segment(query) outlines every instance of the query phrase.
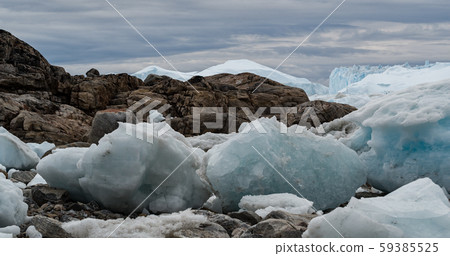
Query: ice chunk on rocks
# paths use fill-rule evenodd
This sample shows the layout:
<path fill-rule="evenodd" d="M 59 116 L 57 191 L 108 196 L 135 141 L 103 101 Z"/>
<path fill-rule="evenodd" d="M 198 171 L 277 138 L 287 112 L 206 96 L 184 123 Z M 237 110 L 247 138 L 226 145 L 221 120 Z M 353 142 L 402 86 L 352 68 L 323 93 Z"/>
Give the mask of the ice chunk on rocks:
<path fill-rule="evenodd" d="M 327 214 L 313 219 L 310 223 L 303 237 L 325 237 L 329 238 L 334 237 L 356 237 L 360 238 L 369 237 L 378 237 L 382 238 L 397 237 L 450 237 L 450 204 L 442 189 L 428 178 L 423 178 L 406 185 L 391 193 L 384 197 L 355 199 L 354 197 L 345 208 L 338 208 Z"/>
<path fill-rule="evenodd" d="M 40 161 L 37 167 L 37 171 L 51 187 L 63 189 L 69 192 L 70 196 L 73 200 L 82 201 L 86 202 L 92 200 L 92 197 L 84 192 L 81 187 L 78 180 L 84 176 L 84 172 L 76 166 L 77 164 L 88 150 L 88 148 L 67 148 L 63 149 L 59 149 L 53 150 L 53 153 L 47 156 Z"/>
<path fill-rule="evenodd" d="M 396 92 L 373 101 L 362 108 L 343 118 L 358 124 L 361 128 L 354 133 L 350 138 L 340 140 L 360 153 L 360 158 L 366 165 L 368 169 L 368 182 L 378 189 L 390 192 L 419 178 L 428 177 L 438 184 L 450 191 L 450 102 L 447 98 L 450 94 L 450 79 L 436 83 L 422 84 L 402 91 Z"/>
<path fill-rule="evenodd" d="M 244 210 L 250 211 L 254 212 L 263 218 L 265 218 L 270 212 L 278 210 L 284 211 L 289 213 L 298 214 L 308 214 L 314 212 L 313 206 L 313 202 L 289 193 L 280 193 L 278 194 L 263 195 L 253 196 L 244 196 L 239 203 L 239 207 Z"/>
<path fill-rule="evenodd" d="M 23 202 L 23 195 L 22 190 L 16 187 L 11 181 L 6 179 L 0 178 L 0 227 L 3 227 L 11 225 L 20 225 L 25 222 L 27 215 L 28 205 Z"/>
<path fill-rule="evenodd" d="M 0 163 L 7 168 L 14 168 L 24 170 L 28 170 L 34 168 L 38 164 L 39 160 L 38 156 L 30 147 L 15 136 L 2 127 L 0 127 Z"/>
<path fill-rule="evenodd" d="M 42 158 L 43 155 L 50 150 L 56 147 L 56 145 L 52 143 L 46 141 L 40 144 L 38 143 L 27 143 L 28 146 L 37 154 L 39 158 Z"/>
<path fill-rule="evenodd" d="M 195 171 L 199 169 L 204 152 L 200 149 L 194 149 L 182 135 L 162 123 L 143 123 L 135 125 L 120 123 L 118 129 L 102 138 L 97 145 L 93 145 L 85 151 L 81 150 L 77 152 L 73 149 L 61 151 L 56 151 L 55 155 L 44 158 L 38 167 L 38 171 L 49 181 L 52 186 L 70 191 L 78 198 L 93 199 L 112 211 L 129 213 L 135 209 L 141 211 L 145 208 L 152 212 L 173 212 L 193 208 L 201 207 L 210 196 L 211 192 Z M 165 127 L 169 128 L 164 134 L 152 137 L 152 131 L 161 131 Z M 134 132 L 132 137 L 127 130 L 127 126 Z M 145 138 L 145 140 L 137 138 L 140 136 Z"/>
<path fill-rule="evenodd" d="M 259 133 L 256 128 L 247 132 L 246 123 L 240 129 L 238 133 L 227 141 L 214 147 L 206 153 L 204 161 L 203 172 L 223 202 L 223 208 L 225 212 L 238 210 L 238 204 L 241 198 L 246 195 L 263 195 L 277 193 L 300 193 L 307 199 L 314 202 L 314 206 L 318 209 L 324 209 L 333 208 L 347 201 L 354 195 L 354 191 L 366 182 L 366 174 L 363 165 L 355 152 L 333 138 L 317 136 L 297 126 L 293 126 L 288 129 L 274 118 L 270 119 L 262 118 L 252 122 L 250 127 L 262 127 L 266 133 Z M 287 134 L 279 131 L 287 129 Z"/>

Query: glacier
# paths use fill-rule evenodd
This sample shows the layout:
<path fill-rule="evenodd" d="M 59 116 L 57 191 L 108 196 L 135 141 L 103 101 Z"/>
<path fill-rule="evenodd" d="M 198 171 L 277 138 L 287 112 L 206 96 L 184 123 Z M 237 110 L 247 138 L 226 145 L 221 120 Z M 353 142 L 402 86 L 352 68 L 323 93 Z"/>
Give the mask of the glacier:
<path fill-rule="evenodd" d="M 365 65 L 361 66 L 355 65 L 351 67 L 341 67 L 333 69 L 330 75 L 329 80 L 329 94 L 335 94 L 352 84 L 360 81 L 370 74 L 383 73 L 390 66 L 373 66 Z"/>
<path fill-rule="evenodd" d="M 248 195 L 264 195 L 278 193 L 288 193 L 297 194 L 313 202 L 316 209 L 327 209 L 335 207 L 347 201 L 353 196 L 356 189 L 366 182 L 366 173 L 363 165 L 355 152 L 333 138 L 316 136 L 302 127 L 295 125 L 288 128 L 274 118 L 260 118 L 255 121 L 241 125 L 237 134 L 221 144 L 215 146 L 206 153 L 201 172 L 210 183 L 216 194 L 222 201 L 222 207 L 225 212 L 239 210 L 238 204 L 242 197 Z M 247 129 L 256 126 L 263 127 L 265 133 L 261 133 L 256 129 Z M 288 131 L 283 134 L 280 129 Z"/>
<path fill-rule="evenodd" d="M 38 163 L 40 159 L 36 153 L 25 143 L 2 127 L 0 127 L 0 164 L 9 169 L 13 168 L 23 170 L 29 170 L 35 167 Z"/>
<path fill-rule="evenodd" d="M 246 73 L 246 72 L 255 74 L 262 77 L 267 77 L 270 75 L 269 79 L 273 80 L 282 84 L 303 89 L 308 95 L 321 94 L 328 94 L 328 87 L 318 83 L 314 83 L 305 78 L 300 78 L 286 74 L 268 67 L 246 59 L 241 60 L 229 60 L 222 64 L 216 65 L 199 72 L 189 72 L 181 73 L 174 71 L 167 70 L 154 66 L 149 66 L 131 75 L 133 75 L 143 80 L 150 74 L 161 75 L 165 75 L 177 80 L 186 81 L 195 76 L 211 76 L 223 73 L 235 74 Z"/>
<path fill-rule="evenodd" d="M 440 82 L 423 84 L 408 88 L 371 101 L 360 109 L 347 115 L 343 119 L 357 124 L 360 128 L 350 136 L 339 139 L 360 154 L 360 158 L 366 166 L 368 171 L 368 182 L 378 189 L 389 192 L 398 188 L 419 178 L 428 177 L 436 183 L 450 191 L 450 102 L 447 98 L 450 94 L 450 80 L 445 80 Z"/>
<path fill-rule="evenodd" d="M 162 135 L 154 136 L 146 131 L 159 131 L 168 125 L 163 123 L 141 123 L 136 125 L 132 124 L 119 123 L 119 128 L 103 137 L 97 145 L 92 145 L 86 150 L 69 149 L 56 151 L 54 155 L 46 156 L 38 166 L 37 171 L 53 186 L 71 191 L 76 199 L 93 199 L 109 209 L 118 212 L 128 213 L 136 209 L 141 210 L 146 209 L 153 213 L 164 212 L 173 212 L 191 208 L 197 208 L 202 206 L 212 194 L 196 172 L 200 166 L 202 157 L 204 153 L 201 149 L 193 148 L 183 136 L 170 128 Z M 145 136 L 141 139 L 128 133 L 127 126 L 135 131 L 134 135 L 140 134 Z M 147 140 L 152 136 L 153 142 Z"/>
<path fill-rule="evenodd" d="M 9 180 L 0 175 L 0 228 L 12 225 L 20 225 L 24 223 L 27 219 L 28 205 L 23 202 L 24 198 L 23 195 L 22 190 L 18 188 Z"/>
<path fill-rule="evenodd" d="M 422 178 L 408 184 L 389 194 L 384 197 L 355 199 L 357 198 L 352 198 L 347 206 L 343 208 L 338 208 L 327 214 L 315 218 L 310 222 L 307 230 L 302 236 L 306 238 L 336 238 L 342 236 L 346 238 L 414 238 L 424 237 L 428 238 L 441 237 L 450 237 L 450 204 L 442 188 L 435 184 L 428 178 Z"/>
<path fill-rule="evenodd" d="M 424 83 L 438 82 L 443 80 L 450 79 L 450 63 L 437 63 L 432 64 L 426 63 L 425 65 L 412 67 L 407 64 L 390 66 L 364 66 L 342 67 L 334 69 L 330 75 L 329 86 L 329 94 L 313 95 L 309 98 L 312 100 L 321 100 L 351 105 L 360 108 L 370 101 L 391 93 Z"/>

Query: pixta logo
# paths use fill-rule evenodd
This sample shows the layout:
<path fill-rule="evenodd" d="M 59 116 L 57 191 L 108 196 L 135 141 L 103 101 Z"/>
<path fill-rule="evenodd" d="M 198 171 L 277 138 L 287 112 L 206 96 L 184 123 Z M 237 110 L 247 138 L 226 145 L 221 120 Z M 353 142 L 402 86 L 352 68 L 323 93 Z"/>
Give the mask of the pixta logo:
<path fill-rule="evenodd" d="M 162 114 L 172 107 L 168 104 L 162 105 L 162 102 L 158 100 L 153 100 L 149 97 L 145 97 L 134 104 L 127 109 L 126 114 L 126 134 L 132 136 L 150 143 L 154 143 L 154 138 L 161 136 L 165 133 L 170 130 L 170 114 L 166 115 L 165 119 Z M 165 120 L 165 123 L 160 121 Z M 158 108 L 158 106 L 162 106 Z"/>

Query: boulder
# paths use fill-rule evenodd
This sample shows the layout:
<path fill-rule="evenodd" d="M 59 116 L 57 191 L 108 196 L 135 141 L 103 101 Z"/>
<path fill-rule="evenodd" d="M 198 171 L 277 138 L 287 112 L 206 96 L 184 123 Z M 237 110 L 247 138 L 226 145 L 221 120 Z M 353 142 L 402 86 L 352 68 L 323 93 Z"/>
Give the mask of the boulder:
<path fill-rule="evenodd" d="M 97 69 L 93 68 L 91 69 L 90 70 L 86 72 L 86 76 L 89 77 L 93 77 L 100 76 L 100 73 Z"/>
<path fill-rule="evenodd" d="M 39 233 L 41 233 L 43 238 L 68 238 L 73 237 L 63 229 L 60 222 L 54 219 L 42 216 L 34 216 L 31 221 L 32 224 Z"/>
<path fill-rule="evenodd" d="M 91 143 L 97 143 L 104 135 L 112 132 L 118 128 L 118 122 L 126 122 L 126 114 L 125 110 L 117 110 L 110 109 L 106 110 L 97 112 L 94 118 L 92 123 L 92 127 L 90 132 L 88 142 Z"/>
<path fill-rule="evenodd" d="M 47 186 L 36 186 L 32 188 L 32 199 L 40 206 L 48 202 L 54 203 L 55 204 L 62 203 L 66 202 L 69 198 L 69 195 L 67 191 L 59 189 L 52 188 Z"/>
<path fill-rule="evenodd" d="M 28 171 L 20 171 L 12 173 L 11 178 L 12 179 L 13 179 L 16 181 L 21 182 L 25 184 L 27 184 L 33 180 L 33 179 L 37 174 L 36 172 Z"/>
<path fill-rule="evenodd" d="M 255 213 L 250 211 L 241 211 L 237 212 L 231 212 L 227 214 L 232 218 L 240 220 L 251 225 L 254 225 L 261 221 L 261 217 Z"/>

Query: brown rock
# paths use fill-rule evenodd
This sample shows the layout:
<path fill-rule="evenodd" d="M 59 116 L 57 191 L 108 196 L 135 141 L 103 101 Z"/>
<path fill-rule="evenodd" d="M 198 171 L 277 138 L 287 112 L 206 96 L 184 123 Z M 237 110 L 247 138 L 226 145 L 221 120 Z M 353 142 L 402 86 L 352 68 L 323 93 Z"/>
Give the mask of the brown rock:
<path fill-rule="evenodd" d="M 54 219 L 43 216 L 34 216 L 32 220 L 32 225 L 34 225 L 37 231 L 38 231 L 42 234 L 43 238 L 68 238 L 73 237 L 63 229 L 60 222 Z"/>
<path fill-rule="evenodd" d="M 200 226 L 196 228 L 189 228 L 183 229 L 176 231 L 170 236 L 168 237 L 181 238 L 230 238 L 226 230 L 221 226 L 215 223 L 207 222 L 206 223 L 200 224 Z"/>
<path fill-rule="evenodd" d="M 67 191 L 59 189 L 52 188 L 47 186 L 36 186 L 32 188 L 32 199 L 40 206 L 41 206 L 48 202 L 56 204 L 65 202 L 69 199 L 69 195 Z"/>

